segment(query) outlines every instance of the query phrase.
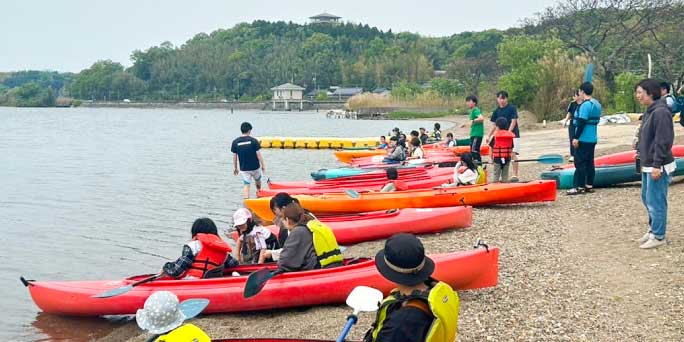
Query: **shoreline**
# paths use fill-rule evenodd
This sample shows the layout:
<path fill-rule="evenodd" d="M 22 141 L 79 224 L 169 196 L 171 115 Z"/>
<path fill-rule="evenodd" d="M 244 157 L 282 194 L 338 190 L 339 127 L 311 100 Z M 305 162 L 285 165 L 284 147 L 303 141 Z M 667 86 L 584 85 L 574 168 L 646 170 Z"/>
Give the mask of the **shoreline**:
<path fill-rule="evenodd" d="M 637 182 L 597 190 L 592 194 L 566 197 L 564 191 L 559 191 L 557 201 L 546 204 L 518 205 L 475 208 L 473 226 L 467 228 L 420 236 L 429 254 L 471 249 L 473 242 L 480 238 L 491 246 L 501 247 L 498 285 L 494 288 L 472 291 L 460 291 L 461 306 L 458 341 L 479 341 L 483 339 L 497 341 L 523 340 L 527 341 L 658 340 L 684 340 L 684 332 L 679 321 L 684 300 L 680 284 L 684 283 L 684 254 L 682 248 L 684 241 L 684 217 L 677 215 L 677 206 L 671 206 L 668 221 L 668 245 L 654 250 L 640 250 L 634 240 L 642 235 L 648 220 L 640 198 L 640 188 Z M 350 311 L 344 304 L 236 314 L 219 314 L 203 316 L 192 321 L 214 338 L 259 337 L 295 338 L 300 337 L 330 339 L 336 337 Z M 567 153 L 567 129 L 560 127 L 549 127 L 539 130 L 522 130 L 522 154 L 525 158 L 546 153 Z M 600 128 L 598 155 L 628 150 L 634 125 L 607 125 Z M 97 341 L 102 342 L 125 341 L 132 342 L 143 341 L 147 336 L 132 321 Z M 385 241 L 371 241 L 350 246 L 344 256 L 374 255 L 383 245 Z M 374 318 L 374 314 L 363 314 L 349 336 L 349 340 L 360 340 Z M 544 165 L 527 163 L 520 168 L 522 180 L 538 179 L 540 172 L 549 168 Z M 669 203 L 684 202 L 684 181 L 676 180 L 670 187 Z M 676 144 L 684 144 L 684 128 L 676 126 Z"/>

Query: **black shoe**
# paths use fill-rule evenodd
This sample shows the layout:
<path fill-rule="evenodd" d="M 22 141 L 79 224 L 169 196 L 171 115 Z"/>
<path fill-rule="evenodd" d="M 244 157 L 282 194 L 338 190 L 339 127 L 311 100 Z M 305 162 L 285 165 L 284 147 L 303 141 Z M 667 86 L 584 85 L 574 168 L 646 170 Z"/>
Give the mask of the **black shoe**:
<path fill-rule="evenodd" d="M 584 190 L 585 193 L 594 193 L 593 187 L 585 187 Z"/>

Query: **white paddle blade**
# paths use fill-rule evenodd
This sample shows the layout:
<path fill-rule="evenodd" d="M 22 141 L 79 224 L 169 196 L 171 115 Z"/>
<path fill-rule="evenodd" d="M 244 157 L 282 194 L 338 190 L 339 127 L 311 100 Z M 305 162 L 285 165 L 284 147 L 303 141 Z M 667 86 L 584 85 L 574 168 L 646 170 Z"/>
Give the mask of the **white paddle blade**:
<path fill-rule="evenodd" d="M 377 289 L 365 286 L 356 286 L 352 291 L 347 298 L 346 303 L 351 308 L 356 312 L 370 312 L 377 311 L 381 302 L 383 299 L 383 293 Z"/>

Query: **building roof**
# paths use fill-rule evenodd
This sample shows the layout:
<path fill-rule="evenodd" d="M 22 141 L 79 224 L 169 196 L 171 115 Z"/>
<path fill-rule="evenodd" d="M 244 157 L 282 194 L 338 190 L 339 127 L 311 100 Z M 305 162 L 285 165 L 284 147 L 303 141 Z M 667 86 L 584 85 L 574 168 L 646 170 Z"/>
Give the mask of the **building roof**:
<path fill-rule="evenodd" d="M 388 92 L 391 90 L 389 89 L 384 87 L 380 87 L 373 90 L 373 93 L 381 93 Z"/>
<path fill-rule="evenodd" d="M 338 88 L 330 95 L 333 96 L 352 96 L 360 93 L 363 92 L 363 88 L 359 87 L 353 87 L 351 88 Z"/>
<path fill-rule="evenodd" d="M 287 83 L 271 88 L 272 91 L 281 90 L 305 90 L 305 88 L 295 85 L 291 83 Z"/>
<path fill-rule="evenodd" d="M 341 17 L 331 14 L 325 12 L 311 17 L 308 18 L 310 19 L 340 19 Z"/>

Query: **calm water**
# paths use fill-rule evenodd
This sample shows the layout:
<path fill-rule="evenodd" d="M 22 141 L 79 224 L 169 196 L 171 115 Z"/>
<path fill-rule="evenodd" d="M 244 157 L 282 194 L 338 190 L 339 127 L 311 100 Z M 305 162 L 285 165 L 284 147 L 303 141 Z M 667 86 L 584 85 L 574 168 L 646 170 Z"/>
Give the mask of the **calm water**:
<path fill-rule="evenodd" d="M 238 135 L 240 122 L 250 121 L 254 127 L 253 135 L 308 136 L 373 136 L 382 134 L 397 126 L 404 130 L 425 126 L 426 122 L 359 121 L 326 119 L 324 114 L 310 113 L 236 112 L 232 115 L 225 111 L 108 109 L 20 109 L 0 107 L 0 260 L 0 286 L 3 290 L 0 299 L 0 340 L 25 341 L 79 340 L 86 341 L 99 337 L 121 323 L 121 319 L 76 319 L 40 314 L 19 278 L 46 280 L 113 279 L 141 273 L 155 273 L 166 260 L 177 258 L 183 243 L 189 239 L 189 228 L 195 218 L 205 216 L 214 219 L 221 228 L 229 224 L 233 212 L 241 203 L 241 180 L 232 175 L 232 160 L 228 144 Z M 312 170 L 338 165 L 330 150 L 267 150 L 263 151 L 269 178 L 276 180 L 304 180 Z"/>

